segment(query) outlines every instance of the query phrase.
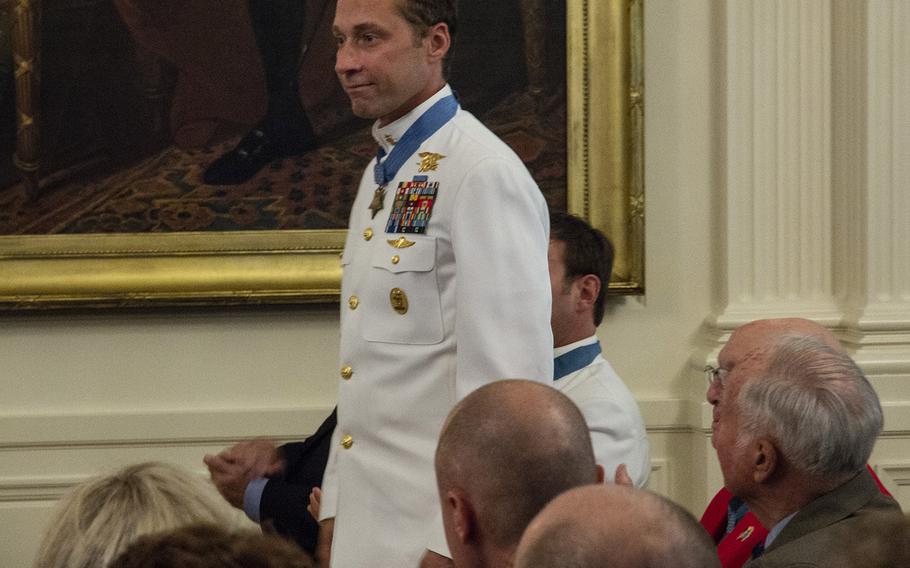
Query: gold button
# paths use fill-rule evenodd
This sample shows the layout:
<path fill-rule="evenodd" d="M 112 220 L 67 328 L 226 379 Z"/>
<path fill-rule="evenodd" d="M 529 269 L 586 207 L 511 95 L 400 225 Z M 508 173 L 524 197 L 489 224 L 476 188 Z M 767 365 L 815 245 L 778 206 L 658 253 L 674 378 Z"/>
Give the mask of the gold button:
<path fill-rule="evenodd" d="M 358 307 L 359 303 L 359 299 L 356 295 L 352 295 L 349 299 L 348 304 L 349 302 L 349 309 L 354 310 Z"/>
<path fill-rule="evenodd" d="M 392 264 L 397 265 L 400 261 L 400 256 L 398 255 L 394 255 L 391 259 Z"/>
<path fill-rule="evenodd" d="M 341 445 L 346 449 L 350 449 L 352 446 L 354 442 L 353 438 L 349 435 L 345 435 L 342 440 Z"/>
<path fill-rule="evenodd" d="M 363 237 L 365 241 L 370 241 L 374 234 L 372 228 L 366 228 L 363 233 Z"/>
<path fill-rule="evenodd" d="M 350 379 L 352 377 L 353 371 L 352 367 L 350 366 L 346 366 L 341 369 L 341 377 L 346 380 Z"/>
<path fill-rule="evenodd" d="M 408 299 L 406 294 L 402 289 L 395 287 L 390 292 L 390 303 L 395 312 L 401 315 L 405 315 L 408 310 Z"/>

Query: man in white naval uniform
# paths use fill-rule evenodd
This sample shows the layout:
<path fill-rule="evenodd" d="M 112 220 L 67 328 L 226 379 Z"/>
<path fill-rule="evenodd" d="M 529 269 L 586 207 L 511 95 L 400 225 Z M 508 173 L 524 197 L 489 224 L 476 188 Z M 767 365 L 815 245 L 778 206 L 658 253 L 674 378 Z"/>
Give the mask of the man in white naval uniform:
<path fill-rule="evenodd" d="M 608 362 L 600 354 L 600 345 L 595 333 L 604 316 L 604 304 L 613 261 L 613 247 L 607 238 L 580 218 L 560 212 L 553 212 L 550 218 L 550 240 L 548 258 L 553 298 L 552 325 L 554 340 L 554 376 L 556 388 L 568 396 L 581 410 L 588 424 L 597 463 L 605 468 L 607 479 L 612 479 L 617 467 L 624 463 L 634 485 L 644 487 L 650 471 L 649 445 L 640 411 L 632 394 Z"/>
<path fill-rule="evenodd" d="M 443 77 L 443 64 L 455 25 L 454 0 L 338 0 L 333 30 L 338 44 L 336 71 L 357 115 L 377 119 L 372 132 L 380 147 L 379 156 L 366 169 L 353 205 L 342 263 L 341 351 L 337 424 L 322 489 L 320 515 L 325 536 L 331 535 L 331 565 L 344 568 L 417 566 L 429 546 L 438 552 L 445 541 L 435 483 L 432 457 L 444 418 L 457 401 L 478 387 L 498 378 L 519 377 L 545 382 L 552 380 L 549 280 L 547 274 L 548 213 L 542 194 L 517 156 L 470 114 L 460 109 Z M 441 565 L 449 560 L 431 552 L 423 565 Z"/>

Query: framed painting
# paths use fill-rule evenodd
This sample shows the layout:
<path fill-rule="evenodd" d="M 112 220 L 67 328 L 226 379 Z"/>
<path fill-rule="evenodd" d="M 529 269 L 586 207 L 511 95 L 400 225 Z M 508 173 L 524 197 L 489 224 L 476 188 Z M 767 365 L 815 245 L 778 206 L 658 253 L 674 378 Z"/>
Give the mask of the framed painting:
<path fill-rule="evenodd" d="M 184 29 L 176 40 L 150 38 L 129 16 L 140 0 L 114 0 L 119 12 L 110 12 L 112 35 L 132 45 L 139 89 L 148 105 L 128 102 L 116 125 L 144 144 L 125 143 L 104 131 L 102 117 L 118 113 L 113 102 L 97 113 L 98 102 L 111 90 L 96 83 L 87 96 L 96 112 L 85 131 L 102 131 L 101 140 L 121 151 L 87 151 L 105 145 L 83 140 L 70 141 L 82 154 L 50 155 L 45 147 L 66 148 L 53 133 L 74 130 L 52 125 L 79 115 L 53 97 L 53 75 L 46 65 L 53 52 L 34 54 L 36 26 L 49 26 L 47 7 L 36 17 L 41 1 L 18 0 L 6 3 L 14 57 L 16 138 L 9 138 L 22 181 L 0 187 L 0 310 L 335 302 L 339 295 L 346 216 L 361 173 L 373 151 L 368 124 L 351 118 L 338 103 L 336 84 L 319 79 L 328 95 L 319 100 L 301 79 L 302 100 L 319 134 L 320 145 L 302 155 L 275 161 L 242 186 L 209 186 L 201 181 L 208 164 L 233 148 L 268 105 L 270 94 L 252 93 L 249 106 L 226 105 L 228 130 L 215 120 L 190 120 L 193 109 L 214 109 L 185 98 L 199 82 L 167 48 L 185 56 L 193 47 L 179 47 L 180 38 L 195 38 Z M 642 0 L 517 0 L 505 3 L 476 2 L 475 10 L 466 10 L 466 0 L 460 3 L 459 36 L 449 75 L 465 106 L 514 148 L 527 164 L 551 207 L 565 208 L 585 218 L 609 235 L 617 251 L 611 290 L 623 294 L 644 293 L 644 239 L 642 63 Z M 307 32 L 317 39 L 331 21 L 330 0 L 306 0 L 321 15 Z M 321 51 L 313 39 L 308 54 L 325 59 L 316 72 L 302 74 L 315 81 L 317 73 L 331 73 L 331 51 Z M 244 0 L 221 0 L 220 6 L 235 5 L 238 25 L 247 25 Z M 45 66 L 41 85 L 28 76 L 40 63 Z M 106 52 L 123 52 L 106 46 L 85 60 L 96 61 Z M 37 107 L 35 90 L 50 92 Z M 205 141 L 200 148 L 188 148 L 194 136 Z M 65 117 L 52 115 L 62 105 L 69 109 Z M 218 95 L 237 91 L 216 84 Z M 56 92 L 71 95 L 74 87 L 58 87 Z M 238 107 L 251 116 L 232 116 Z M 232 60 L 226 69 L 244 68 Z M 229 72 L 212 73 L 220 81 Z M 482 12 L 507 7 L 498 14 Z M 257 45 L 248 32 L 248 46 Z M 211 72 L 212 63 L 198 66 Z"/>

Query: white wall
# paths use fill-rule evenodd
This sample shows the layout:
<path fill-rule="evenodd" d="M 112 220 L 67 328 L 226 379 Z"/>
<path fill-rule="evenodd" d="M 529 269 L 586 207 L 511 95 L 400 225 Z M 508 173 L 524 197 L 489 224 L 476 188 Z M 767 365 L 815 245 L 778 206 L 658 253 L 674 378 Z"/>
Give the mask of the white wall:
<path fill-rule="evenodd" d="M 885 316 L 910 313 L 909 271 L 886 236 L 869 230 L 882 224 L 909 227 L 908 213 L 895 206 L 879 207 L 882 183 L 867 166 L 870 156 L 907 155 L 908 80 L 892 69 L 907 69 L 910 19 L 900 1 L 856 2 L 858 14 L 840 14 L 830 0 L 772 3 L 761 1 L 647 0 L 645 6 L 646 217 L 646 297 L 616 299 L 600 332 L 609 359 L 639 397 L 652 439 L 653 487 L 698 512 L 721 482 L 711 447 L 701 368 L 739 321 L 788 313 L 812 313 L 837 330 L 870 374 L 886 405 L 886 431 L 872 462 L 906 508 L 910 503 L 910 387 L 910 318 Z M 290 440 L 312 431 L 333 406 L 337 373 L 338 319 L 333 308 L 279 308 L 256 310 L 17 316 L 0 319 L 0 566 L 28 566 L 52 503 L 69 485 L 92 474 L 142 459 L 168 459 L 202 471 L 201 456 L 243 437 L 264 435 Z M 876 146 L 866 124 L 869 105 L 836 114 L 824 108 L 850 106 L 833 94 L 832 79 L 852 81 L 861 97 L 885 91 L 879 82 L 887 76 L 896 116 L 885 115 L 884 125 L 894 125 L 890 147 Z M 792 220 L 786 207 L 768 209 L 766 202 L 795 193 L 801 199 L 821 199 L 822 206 Z M 906 166 L 890 164 L 891 200 L 909 187 Z M 861 64 L 845 65 L 838 45 L 872 46 Z M 860 243 L 847 260 L 827 243 L 838 242 L 845 231 L 858 233 L 848 240 Z M 853 132 L 855 145 L 832 143 L 830 133 Z M 840 164 L 857 164 L 859 183 L 851 183 Z M 792 70 L 789 57 L 770 54 L 802 53 L 802 69 Z M 893 23 L 895 35 L 881 38 L 879 18 Z M 744 124 L 745 115 L 763 117 L 775 126 Z M 875 59 L 882 45 L 894 47 L 890 60 Z M 898 268 L 892 278 L 878 278 L 880 265 Z M 787 276 L 791 266 L 809 272 L 792 282 Z M 845 227 L 847 214 L 863 216 L 864 222 Z M 848 206 L 855 200 L 872 205 L 857 212 Z M 822 172 L 810 184 L 799 172 Z M 777 148 L 794 148 L 795 155 L 777 153 Z M 808 43 L 814 32 L 820 33 L 820 43 Z M 819 125 L 807 130 L 808 116 Z"/>

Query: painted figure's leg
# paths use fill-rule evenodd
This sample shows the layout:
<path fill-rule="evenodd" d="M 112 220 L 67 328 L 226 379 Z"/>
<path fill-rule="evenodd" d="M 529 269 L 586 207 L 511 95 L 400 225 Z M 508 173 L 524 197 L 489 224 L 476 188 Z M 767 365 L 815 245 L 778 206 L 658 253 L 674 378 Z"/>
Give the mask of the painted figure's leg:
<path fill-rule="evenodd" d="M 216 185 L 242 184 L 275 159 L 298 154 L 315 147 L 315 136 L 300 101 L 298 75 L 298 67 L 301 51 L 301 39 L 305 18 L 305 0 L 249 0 L 249 9 L 253 30 L 265 73 L 268 102 L 267 112 L 253 130 L 243 137 L 236 147 L 211 164 L 203 175 L 205 183 Z"/>

